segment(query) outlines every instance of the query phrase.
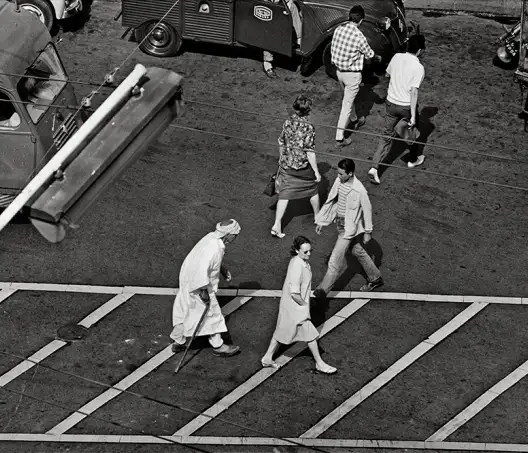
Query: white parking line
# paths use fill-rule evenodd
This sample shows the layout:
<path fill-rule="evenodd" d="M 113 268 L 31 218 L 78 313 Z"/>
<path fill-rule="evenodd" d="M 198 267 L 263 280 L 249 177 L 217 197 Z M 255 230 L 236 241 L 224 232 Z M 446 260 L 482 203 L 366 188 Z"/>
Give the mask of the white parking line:
<path fill-rule="evenodd" d="M 71 292 L 117 294 L 158 295 L 176 295 L 179 288 L 167 287 L 107 286 L 67 284 L 27 283 L 21 282 L 0 282 L 0 289 L 7 290 L 55 291 L 62 292 Z M 464 303 L 468 304 L 479 302 L 493 304 L 528 304 L 528 297 L 511 297 L 464 295 L 441 295 L 388 292 L 372 292 L 367 294 L 370 300 L 387 300 L 433 302 L 444 303 Z M 219 288 L 218 296 L 234 296 L 265 297 L 276 298 L 281 296 L 281 290 Z M 333 291 L 329 293 L 329 298 L 346 299 L 360 299 L 365 297 L 365 293 L 354 291 Z"/>
<path fill-rule="evenodd" d="M 0 387 L 2 387 L 32 368 L 37 364 L 68 344 L 66 341 L 55 339 L 29 357 L 28 359 L 21 362 L 13 368 L 0 376 Z M 134 294 L 119 294 L 99 307 L 77 324 L 87 327 L 90 327 L 119 306 L 131 298 Z"/>
<path fill-rule="evenodd" d="M 484 451 L 517 452 L 528 453 L 528 444 L 475 443 L 469 442 L 429 442 L 425 441 L 345 439 L 293 438 L 249 437 L 178 436 L 127 435 L 114 435 L 64 434 L 60 435 L 13 433 L 0 433 L 0 442 L 27 442 L 80 443 L 125 444 L 167 444 L 173 442 L 188 445 L 246 446 L 291 446 L 295 444 L 307 447 L 324 448 L 357 448 L 433 450 L 472 451 Z"/>
<path fill-rule="evenodd" d="M 174 354 L 172 351 L 172 345 L 169 345 L 116 384 L 95 398 L 84 405 L 79 409 L 54 427 L 49 430 L 46 434 L 53 435 L 59 435 L 63 434 L 94 412 L 129 388 L 172 357 Z M 222 308 L 222 312 L 226 317 L 241 307 L 251 299 L 251 297 L 240 297 L 231 301 Z"/>
<path fill-rule="evenodd" d="M 279 369 L 271 368 L 263 368 L 208 409 L 181 428 L 173 435 L 177 436 L 187 436 L 192 434 L 209 422 L 215 417 L 227 409 L 236 402 L 278 371 L 300 353 L 307 347 L 305 343 L 296 343 L 285 353 L 275 360 L 280 367 Z M 360 299 L 351 302 L 336 314 L 323 323 L 318 329 L 320 333 L 320 338 L 324 336 L 342 323 L 367 303 L 369 299 Z"/>
<path fill-rule="evenodd" d="M 475 302 L 406 354 L 387 369 L 354 394 L 339 406 L 301 436 L 303 438 L 316 438 L 336 423 L 369 397 L 430 350 L 472 318 L 489 304 Z"/>
<path fill-rule="evenodd" d="M 3 289 L 1 290 L 0 291 L 0 303 L 4 302 L 7 299 L 18 290 L 14 289 Z"/>
<path fill-rule="evenodd" d="M 432 442 L 443 441 L 449 436 L 481 411 L 495 399 L 522 379 L 528 374 L 528 360 L 516 369 L 476 399 L 476 400 L 443 426 L 426 440 Z"/>

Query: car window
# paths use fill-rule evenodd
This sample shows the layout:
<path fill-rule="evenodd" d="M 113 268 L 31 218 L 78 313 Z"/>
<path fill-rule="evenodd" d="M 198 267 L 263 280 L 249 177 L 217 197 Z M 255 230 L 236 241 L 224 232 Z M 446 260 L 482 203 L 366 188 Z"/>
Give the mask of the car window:
<path fill-rule="evenodd" d="M 20 116 L 17 112 L 14 104 L 8 96 L 4 93 L 0 91 L 0 129 L 15 129 L 19 126 L 21 121 Z"/>
<path fill-rule="evenodd" d="M 33 122 L 37 123 L 47 110 L 49 105 L 55 101 L 65 85 L 67 80 L 66 74 L 55 49 L 50 42 L 39 55 L 35 61 L 27 70 L 24 77 L 18 82 L 17 87 L 18 92 L 22 100 L 27 103 L 26 108 Z"/>

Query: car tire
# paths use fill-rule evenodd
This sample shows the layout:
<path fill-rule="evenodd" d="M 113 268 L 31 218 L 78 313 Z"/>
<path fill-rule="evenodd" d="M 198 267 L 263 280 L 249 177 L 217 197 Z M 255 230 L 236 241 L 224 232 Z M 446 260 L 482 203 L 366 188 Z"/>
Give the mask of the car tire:
<path fill-rule="evenodd" d="M 169 24 L 165 22 L 149 21 L 144 23 L 135 30 L 135 38 L 138 43 L 141 50 L 146 54 L 157 57 L 166 57 L 175 56 L 179 51 L 182 44 L 182 40 L 178 32 Z"/>
<path fill-rule="evenodd" d="M 336 80 L 337 80 L 336 67 L 332 64 L 331 59 L 331 41 L 329 41 L 325 46 L 323 50 L 322 56 L 323 64 L 325 68 L 325 70 L 328 76 Z"/>
<path fill-rule="evenodd" d="M 54 26 L 55 21 L 54 18 L 54 12 L 53 8 L 51 4 L 44 0 L 19 0 L 19 7 L 36 15 L 39 19 L 47 28 L 51 32 Z"/>

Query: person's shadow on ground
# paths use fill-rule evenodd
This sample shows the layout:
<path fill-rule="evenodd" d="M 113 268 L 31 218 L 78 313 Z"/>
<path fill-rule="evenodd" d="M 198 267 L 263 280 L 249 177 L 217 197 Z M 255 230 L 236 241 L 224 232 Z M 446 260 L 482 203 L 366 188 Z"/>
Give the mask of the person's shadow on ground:
<path fill-rule="evenodd" d="M 422 153 L 424 147 L 435 128 L 435 127 L 431 120 L 438 112 L 438 108 L 433 106 L 426 106 L 421 109 L 419 119 L 419 124 L 418 126 L 420 134 L 417 145 L 411 145 L 421 148 Z M 393 164 L 397 158 L 401 157 L 406 164 L 410 158 L 410 152 L 403 156 L 402 156 L 409 147 L 403 140 L 394 140 L 390 151 L 384 161 L 380 164 L 379 173 L 380 178 L 389 167 L 382 164 Z"/>
<path fill-rule="evenodd" d="M 375 104 L 379 105 L 385 103 L 385 98 L 380 96 L 374 91 L 374 87 L 379 84 L 379 78 L 373 74 L 369 74 L 364 77 L 362 84 L 354 102 L 357 116 L 367 118 L 370 114 L 372 108 Z"/>

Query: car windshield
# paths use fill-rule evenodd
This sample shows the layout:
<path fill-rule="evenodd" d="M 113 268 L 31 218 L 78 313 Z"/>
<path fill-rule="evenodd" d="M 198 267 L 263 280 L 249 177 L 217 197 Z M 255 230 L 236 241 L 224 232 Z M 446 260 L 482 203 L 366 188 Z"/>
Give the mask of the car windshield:
<path fill-rule="evenodd" d="M 27 70 L 24 77 L 18 82 L 17 89 L 22 101 L 27 102 L 26 107 L 29 114 L 33 122 L 37 123 L 57 97 L 66 84 L 67 78 L 56 51 L 50 42 L 39 55 L 33 64 Z"/>

